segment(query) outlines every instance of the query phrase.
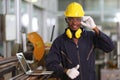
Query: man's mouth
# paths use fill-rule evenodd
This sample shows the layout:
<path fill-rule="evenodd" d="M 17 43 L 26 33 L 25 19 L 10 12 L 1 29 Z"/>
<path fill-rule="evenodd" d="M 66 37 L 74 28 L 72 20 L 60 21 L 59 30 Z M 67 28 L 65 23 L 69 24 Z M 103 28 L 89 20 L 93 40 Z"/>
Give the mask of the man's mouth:
<path fill-rule="evenodd" d="M 78 26 L 72 26 L 73 31 L 74 30 L 78 29 Z"/>

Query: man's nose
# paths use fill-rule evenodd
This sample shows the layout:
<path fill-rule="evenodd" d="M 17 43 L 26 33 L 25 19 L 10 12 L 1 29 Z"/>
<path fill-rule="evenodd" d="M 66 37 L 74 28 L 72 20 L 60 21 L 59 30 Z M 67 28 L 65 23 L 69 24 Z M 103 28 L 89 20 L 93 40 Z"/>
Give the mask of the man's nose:
<path fill-rule="evenodd" d="M 74 20 L 74 21 L 72 22 L 75 26 L 78 22 Z"/>

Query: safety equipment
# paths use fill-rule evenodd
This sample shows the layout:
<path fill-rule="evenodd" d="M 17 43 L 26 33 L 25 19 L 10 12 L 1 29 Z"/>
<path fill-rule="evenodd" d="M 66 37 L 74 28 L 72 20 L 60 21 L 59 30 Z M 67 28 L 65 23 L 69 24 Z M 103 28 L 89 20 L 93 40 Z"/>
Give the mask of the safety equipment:
<path fill-rule="evenodd" d="M 86 16 L 82 17 L 81 25 L 82 24 L 84 26 L 88 27 L 89 29 L 93 29 L 97 26 L 96 25 L 93 19 L 91 19 L 93 18 L 89 16 Z"/>
<path fill-rule="evenodd" d="M 70 3 L 66 9 L 66 11 L 64 13 L 65 16 L 68 17 L 83 17 L 84 15 L 84 11 L 81 5 L 82 4 L 80 4 L 76 2 L 71 2 L 73 3 Z"/>
<path fill-rule="evenodd" d="M 33 44 L 34 48 L 33 55 L 34 53 L 34 58 L 39 61 L 40 61 L 44 54 L 45 50 L 45 48 L 44 43 L 40 35 L 35 32 L 32 32 L 28 34 L 27 37 L 29 41 Z"/>
<path fill-rule="evenodd" d="M 82 30 L 79 28 L 75 33 L 74 35 L 76 39 L 77 37 L 77 39 L 81 37 Z M 73 35 L 70 29 L 68 28 L 67 27 L 66 33 L 67 37 L 71 39 L 73 36 Z"/>
<path fill-rule="evenodd" d="M 82 30 L 79 28 L 75 33 L 75 37 L 78 38 L 82 37 L 81 36 Z"/>
<path fill-rule="evenodd" d="M 78 65 L 72 68 L 67 70 L 66 74 L 67 74 L 69 78 L 74 79 L 80 74 L 78 70 L 80 66 L 81 65 Z"/>
<path fill-rule="evenodd" d="M 67 28 L 66 33 L 67 37 L 71 39 L 72 38 L 72 34 L 69 28 L 68 30 Z"/>

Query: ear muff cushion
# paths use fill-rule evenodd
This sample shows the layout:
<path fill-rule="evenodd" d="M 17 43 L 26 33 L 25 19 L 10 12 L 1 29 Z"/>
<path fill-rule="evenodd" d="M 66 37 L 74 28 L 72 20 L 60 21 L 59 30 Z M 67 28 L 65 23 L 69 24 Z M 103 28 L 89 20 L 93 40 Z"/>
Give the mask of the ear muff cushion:
<path fill-rule="evenodd" d="M 75 33 L 75 37 L 78 38 L 82 37 L 81 36 L 82 30 L 79 28 Z"/>
<path fill-rule="evenodd" d="M 73 35 L 70 29 L 68 28 L 67 27 L 66 33 L 67 37 L 71 39 L 73 36 Z M 75 38 L 80 38 L 81 36 L 82 30 L 79 28 L 75 33 Z"/>
<path fill-rule="evenodd" d="M 66 33 L 67 37 L 71 39 L 72 37 L 72 33 L 69 28 L 66 30 Z"/>

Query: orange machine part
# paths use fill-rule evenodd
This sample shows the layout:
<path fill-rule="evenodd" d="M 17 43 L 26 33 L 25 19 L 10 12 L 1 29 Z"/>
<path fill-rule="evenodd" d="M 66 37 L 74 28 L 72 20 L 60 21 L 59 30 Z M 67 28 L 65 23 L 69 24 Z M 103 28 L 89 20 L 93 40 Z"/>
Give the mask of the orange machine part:
<path fill-rule="evenodd" d="M 33 52 L 35 60 L 36 60 L 40 61 L 44 54 L 45 50 L 44 42 L 43 41 L 41 37 L 38 33 L 34 32 L 30 33 L 27 35 L 29 41 L 33 44 L 34 48 L 34 51 Z"/>

